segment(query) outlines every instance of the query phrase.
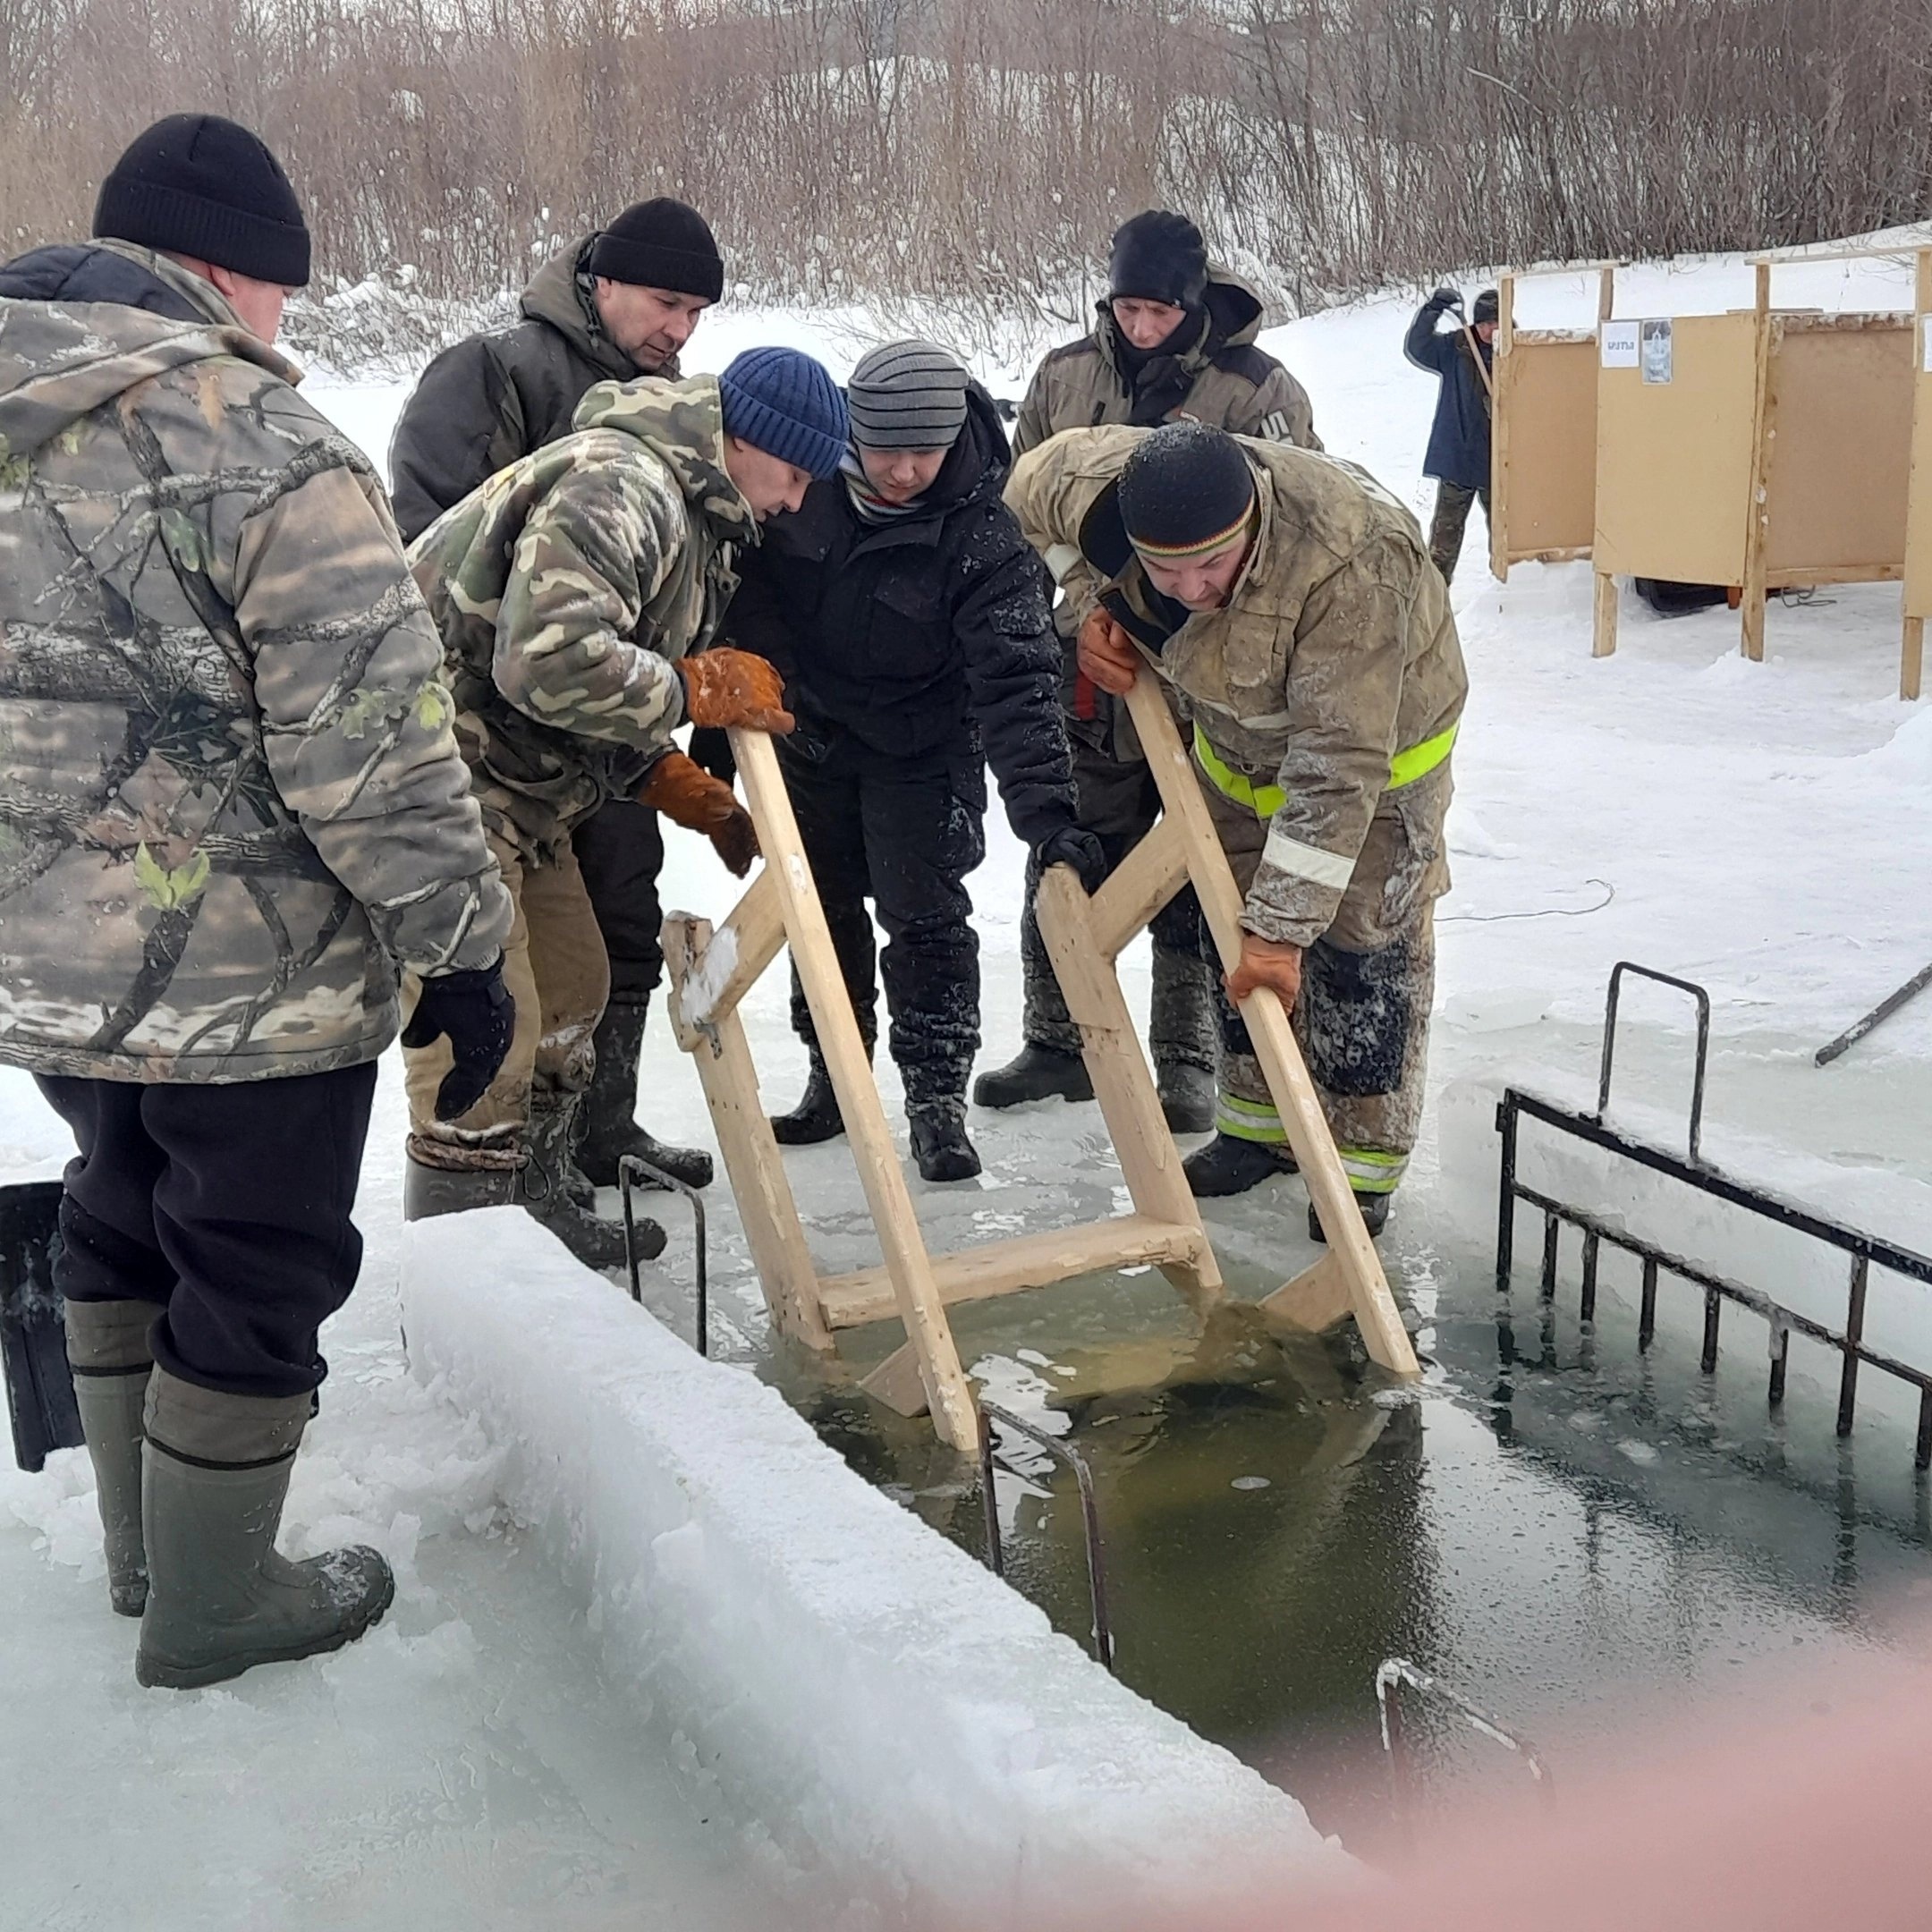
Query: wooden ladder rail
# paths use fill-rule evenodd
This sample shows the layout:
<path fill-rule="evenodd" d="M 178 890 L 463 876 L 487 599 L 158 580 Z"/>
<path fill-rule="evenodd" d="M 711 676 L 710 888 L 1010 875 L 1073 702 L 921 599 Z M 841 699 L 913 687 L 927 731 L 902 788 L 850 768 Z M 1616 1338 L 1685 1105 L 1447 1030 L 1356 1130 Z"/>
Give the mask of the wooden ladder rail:
<path fill-rule="evenodd" d="M 1241 1002 L 1241 1012 L 1327 1242 L 1327 1254 L 1262 1301 L 1264 1311 L 1309 1328 L 1325 1328 L 1352 1312 L 1372 1360 L 1393 1374 L 1416 1376 L 1419 1366 L 1336 1148 L 1322 1106 L 1278 996 L 1262 987 Z M 1142 672 L 1125 699 L 1165 807 L 1162 825 L 1195 888 L 1224 966 L 1232 972 L 1240 960 L 1241 899 L 1172 714 L 1153 674 Z M 1123 867 L 1095 902 L 1098 908 L 1127 869 Z"/>

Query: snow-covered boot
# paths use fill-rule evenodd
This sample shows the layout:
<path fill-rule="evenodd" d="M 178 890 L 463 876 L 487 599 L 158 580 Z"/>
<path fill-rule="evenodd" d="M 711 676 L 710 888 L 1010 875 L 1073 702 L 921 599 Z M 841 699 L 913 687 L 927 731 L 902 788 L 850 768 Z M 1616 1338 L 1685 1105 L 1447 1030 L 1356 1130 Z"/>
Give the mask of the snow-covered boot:
<path fill-rule="evenodd" d="M 1371 1238 L 1379 1237 L 1386 1224 L 1393 1196 L 1387 1192 L 1358 1192 L 1354 1195 L 1368 1233 Z M 1316 1209 L 1311 1202 L 1309 1209 L 1308 1221 L 1309 1238 L 1315 1242 L 1326 1245 L 1326 1238 Z"/>
<path fill-rule="evenodd" d="M 130 1299 L 102 1301 L 67 1301 L 64 1305 L 66 1350 L 84 1436 L 95 1474 L 112 1607 L 119 1615 L 140 1616 L 144 1609 L 148 1585 L 140 1517 L 143 1417 L 152 1360 L 147 1335 L 160 1310 L 157 1303 Z"/>
<path fill-rule="evenodd" d="M 406 1155 L 402 1195 L 404 1221 L 412 1222 L 479 1208 L 508 1205 L 516 1199 L 517 1173 L 513 1166 L 447 1168 L 420 1160 L 412 1147 Z"/>
<path fill-rule="evenodd" d="M 920 1177 L 930 1182 L 952 1182 L 973 1178 L 981 1173 L 981 1162 L 965 1131 L 963 1102 L 955 1100 L 908 1110 L 908 1123 L 912 1150 Z"/>
<path fill-rule="evenodd" d="M 1197 1134 L 1210 1131 L 1214 1124 L 1216 1097 L 1216 1076 L 1210 1069 L 1189 1063 L 1156 1063 L 1158 1098 L 1170 1131 L 1178 1134 Z"/>
<path fill-rule="evenodd" d="M 1011 1063 L 979 1077 L 972 1092 L 975 1104 L 996 1110 L 1059 1097 L 1071 1102 L 1090 1101 L 1094 1097 L 1093 1086 L 1082 1056 L 1027 1043 Z"/>
<path fill-rule="evenodd" d="M 617 1186 L 619 1159 L 627 1155 L 636 1157 L 692 1187 L 707 1187 L 715 1177 L 712 1159 L 708 1152 L 660 1142 L 635 1120 L 640 1061 L 649 1007 L 648 995 L 640 999 L 614 1000 L 607 1005 L 594 1037 L 596 1067 L 581 1108 L 582 1131 L 576 1165 L 595 1187 Z M 646 1175 L 643 1184 L 656 1186 Z"/>
<path fill-rule="evenodd" d="M 1182 1167 L 1192 1194 L 1199 1199 L 1230 1197 L 1246 1192 L 1269 1178 L 1298 1171 L 1294 1157 L 1286 1144 L 1259 1142 L 1217 1132 L 1212 1141 L 1186 1157 Z"/>
<path fill-rule="evenodd" d="M 143 1475 L 143 1518 L 150 1583 L 136 1657 L 136 1678 L 145 1686 L 187 1689 L 225 1682 L 258 1665 L 329 1652 L 357 1638 L 382 1616 L 394 1596 L 393 1573 L 377 1550 L 358 1545 L 299 1563 L 280 1556 L 275 1545 L 295 1456 L 313 1402 L 309 1394 L 267 1399 L 220 1394 L 187 1383 L 157 1368 L 151 1374 Z"/>
<path fill-rule="evenodd" d="M 823 1058 L 817 1051 L 811 1051 L 807 1087 L 798 1105 L 787 1114 L 773 1116 L 770 1123 L 775 1140 L 783 1146 L 817 1145 L 838 1137 L 845 1131 L 842 1113 Z"/>
<path fill-rule="evenodd" d="M 586 1266 L 601 1272 L 624 1266 L 627 1258 L 623 1224 L 581 1208 L 563 1183 L 571 1171 L 578 1095 L 572 1093 L 548 1092 L 531 1095 L 530 1157 L 518 1178 L 517 1199 Z M 639 1216 L 634 1223 L 639 1258 L 651 1259 L 661 1254 L 666 1242 L 664 1228 L 653 1220 Z"/>

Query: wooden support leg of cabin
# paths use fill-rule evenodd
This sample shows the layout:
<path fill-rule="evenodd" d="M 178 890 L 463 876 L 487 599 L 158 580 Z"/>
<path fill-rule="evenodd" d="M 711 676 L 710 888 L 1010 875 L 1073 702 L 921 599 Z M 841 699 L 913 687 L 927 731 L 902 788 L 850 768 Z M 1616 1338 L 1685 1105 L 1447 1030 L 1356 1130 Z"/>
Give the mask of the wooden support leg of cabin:
<path fill-rule="evenodd" d="M 1900 696 L 1903 700 L 1915 701 L 1920 697 L 1925 620 L 1921 617 L 1908 617 L 1904 621 L 1901 665 Z"/>
<path fill-rule="evenodd" d="M 1334 1258 L 1347 1278 L 1353 1313 L 1370 1357 L 1391 1372 L 1411 1376 L 1419 1373 L 1416 1358 L 1333 1140 L 1318 1097 L 1278 996 L 1264 988 L 1241 1004 L 1252 1043 Z M 1179 822 L 1188 843 L 1190 873 L 1224 966 L 1232 970 L 1241 952 L 1241 898 L 1175 724 L 1150 673 L 1141 673 L 1126 699 L 1168 817 Z"/>
<path fill-rule="evenodd" d="M 781 1332 L 818 1352 L 830 1352 L 835 1344 L 819 1307 L 817 1275 L 784 1165 L 763 1106 L 754 1064 L 734 999 L 718 1002 L 698 1027 L 684 1018 L 691 984 L 713 936 L 709 922 L 674 913 L 665 923 L 663 937 L 669 984 L 669 1012 L 681 1044 L 693 1054 L 729 1180 L 772 1318 Z"/>
<path fill-rule="evenodd" d="M 1595 573 L 1594 588 L 1592 656 L 1599 659 L 1614 654 L 1617 642 L 1618 619 L 1618 594 L 1615 578 L 1611 572 L 1599 571 Z"/>
<path fill-rule="evenodd" d="M 1035 898 L 1038 920 L 1069 1013 L 1080 1030 L 1083 1057 L 1137 1212 L 1154 1219 L 1200 1228 L 1199 1211 L 1182 1170 L 1181 1157 L 1159 1104 L 1156 1085 L 1108 956 L 1095 936 L 1090 902 L 1070 868 L 1047 868 Z M 1190 1264 L 1164 1264 L 1162 1273 L 1203 1312 L 1224 1298 L 1222 1277 L 1203 1230 L 1198 1258 Z"/>
<path fill-rule="evenodd" d="M 736 728 L 729 734 L 767 867 L 777 882 L 784 928 L 883 1252 L 937 1435 L 962 1453 L 977 1453 L 979 1440 L 977 1406 L 961 1365 L 902 1171 L 832 944 L 826 921 L 771 741 L 761 733 Z"/>

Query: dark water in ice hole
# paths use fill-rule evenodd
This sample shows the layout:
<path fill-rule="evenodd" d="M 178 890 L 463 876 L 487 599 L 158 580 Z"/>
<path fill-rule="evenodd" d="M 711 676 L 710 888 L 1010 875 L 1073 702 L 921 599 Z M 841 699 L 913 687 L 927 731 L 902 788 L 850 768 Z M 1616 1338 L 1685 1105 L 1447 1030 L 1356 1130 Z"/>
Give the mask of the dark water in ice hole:
<path fill-rule="evenodd" d="M 1499 1298 L 1487 1256 L 1435 1247 L 1386 1257 L 1429 1365 L 1420 1389 L 1402 1390 L 1367 1362 L 1352 1335 L 1280 1342 L 1239 1308 L 1199 1334 L 1159 1275 L 1109 1276 L 954 1312 L 962 1354 L 992 1398 L 1071 1436 L 1097 1482 L 1119 1672 L 1126 1682 L 1294 1792 L 1319 1826 L 1372 1854 L 1391 1830 L 1372 1682 L 1383 1657 L 1404 1654 L 1525 1733 L 1556 1773 L 1604 1736 L 1665 1715 L 1690 1731 L 1723 1693 L 1775 1699 L 1791 1668 L 1903 1640 L 1903 1626 L 1932 1606 L 1932 1512 L 1911 1468 L 1911 1416 L 1868 1380 L 1853 1438 L 1835 1440 L 1835 1361 L 1794 1353 L 1783 1415 L 1767 1409 L 1763 1326 L 1733 1315 L 1716 1377 L 1698 1372 L 1698 1297 L 1665 1284 L 1658 1338 L 1647 1356 L 1636 1349 L 1635 1288 L 1607 1258 L 1597 1324 L 1577 1322 L 1574 1253 L 1553 1307 L 1527 1275 Z M 935 1443 L 925 1423 L 893 1417 L 852 1390 L 819 1391 L 801 1405 L 856 1469 L 976 1555 L 984 1545 L 976 1471 Z M 1069 1474 L 1039 1457 L 1000 1482 L 1010 1580 L 1083 1642 L 1089 1624 L 1078 1496 Z M 1455 1724 L 1417 1713 L 1429 1793 L 1517 1801 L 1525 1789 L 1514 1761 Z M 1274 1283 L 1230 1265 L 1232 1293 L 1251 1299 Z"/>

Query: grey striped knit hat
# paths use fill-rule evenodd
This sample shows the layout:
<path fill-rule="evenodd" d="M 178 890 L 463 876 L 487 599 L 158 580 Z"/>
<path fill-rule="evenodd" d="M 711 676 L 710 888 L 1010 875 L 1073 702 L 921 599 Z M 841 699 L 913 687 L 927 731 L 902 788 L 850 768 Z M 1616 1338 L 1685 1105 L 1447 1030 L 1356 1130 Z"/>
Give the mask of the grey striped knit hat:
<path fill-rule="evenodd" d="M 870 352 L 858 363 L 846 390 L 854 444 L 863 448 L 928 450 L 950 447 L 965 424 L 968 373 L 954 356 L 932 343 L 913 339 L 890 343 Z"/>

